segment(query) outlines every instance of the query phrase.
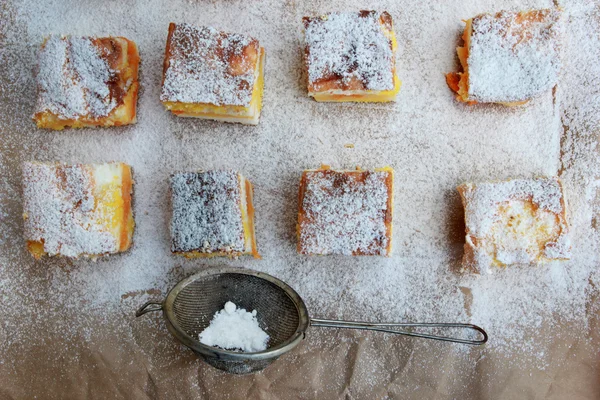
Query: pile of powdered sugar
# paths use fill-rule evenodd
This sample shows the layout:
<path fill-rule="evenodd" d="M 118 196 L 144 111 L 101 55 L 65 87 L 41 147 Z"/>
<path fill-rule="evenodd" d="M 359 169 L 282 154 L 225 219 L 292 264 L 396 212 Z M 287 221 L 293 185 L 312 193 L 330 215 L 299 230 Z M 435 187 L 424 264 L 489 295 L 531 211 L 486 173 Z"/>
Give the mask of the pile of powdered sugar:
<path fill-rule="evenodd" d="M 168 6 L 156 0 L 105 5 L 89 0 L 78 2 L 11 0 L 0 7 L 0 297 L 4 301 L 0 326 L 0 372 L 9 382 L 26 383 L 13 372 L 27 368 L 54 371 L 68 365 L 82 366 L 80 355 L 92 352 L 131 351 L 153 364 L 168 367 L 187 356 L 167 334 L 162 320 L 134 319 L 135 309 L 149 299 L 161 299 L 179 279 L 203 268 L 225 264 L 268 272 L 293 286 L 306 302 L 312 316 L 339 318 L 436 322 L 472 322 L 485 328 L 491 337 L 485 350 L 394 339 L 393 346 L 420 346 L 418 374 L 434 379 L 439 375 L 438 354 L 456 354 L 456 371 L 476 373 L 474 359 L 481 365 L 530 371 L 563 363 L 553 350 L 563 341 L 589 347 L 589 354 L 597 354 L 598 345 L 591 330 L 599 308 L 595 299 L 600 282 L 597 219 L 600 166 L 596 136 L 600 125 L 600 50 L 598 5 L 582 0 L 565 1 L 565 69 L 558 86 L 519 108 L 457 105 L 442 73 L 458 69 L 455 50 L 466 19 L 478 14 L 515 6 L 509 1 L 420 2 L 383 0 L 377 7 L 392 14 L 398 39 L 397 74 L 404 84 L 394 104 L 320 104 L 307 97 L 302 58 L 302 18 L 331 11 L 366 8 L 359 1 L 255 2 L 205 2 L 171 1 Z M 28 160 L 91 163 L 122 161 L 133 167 L 136 228 L 131 251 L 93 261 L 56 259 L 34 262 L 24 247 L 21 196 L 21 163 Z M 559 175 L 565 186 L 573 243 L 572 261 L 530 268 L 507 268 L 489 276 L 458 273 L 464 241 L 464 216 L 456 186 L 462 183 Z M 49 34 L 122 35 L 138 43 L 141 59 L 137 124 L 126 127 L 56 131 L 37 130 L 30 118 L 35 106 L 34 71 L 41 40 Z M 259 126 L 253 127 L 178 118 L 165 111 L 160 101 L 164 49 L 170 22 L 188 22 L 257 37 L 267 54 L 264 107 Z M 393 251 L 392 257 L 300 256 L 296 251 L 297 194 L 301 171 L 318 167 L 322 162 L 337 169 L 374 168 L 388 165 L 395 169 Z M 234 169 L 253 182 L 258 250 L 264 258 L 189 260 L 171 255 L 169 176 L 175 171 Z M 335 347 L 326 334 L 313 333 L 309 346 Z M 395 355 L 390 351 L 362 359 L 379 374 L 381 358 Z M 552 7 L 551 1 L 523 1 L 519 8 Z M 364 334 L 376 342 L 381 336 Z"/>
<path fill-rule="evenodd" d="M 257 352 L 266 350 L 269 337 L 267 333 L 262 330 L 258 323 L 256 310 L 249 312 L 242 308 L 239 308 L 233 303 L 229 301 L 225 303 L 223 310 L 216 312 L 208 327 L 203 330 L 199 335 L 200 342 L 209 346 L 214 346 L 229 350 L 240 350 L 244 352 Z"/>

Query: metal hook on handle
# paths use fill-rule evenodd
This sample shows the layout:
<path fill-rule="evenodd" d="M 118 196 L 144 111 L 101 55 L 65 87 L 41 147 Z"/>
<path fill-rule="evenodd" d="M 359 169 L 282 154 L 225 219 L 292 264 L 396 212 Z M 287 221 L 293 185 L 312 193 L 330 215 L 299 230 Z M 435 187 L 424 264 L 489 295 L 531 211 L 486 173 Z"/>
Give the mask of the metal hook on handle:
<path fill-rule="evenodd" d="M 139 308 L 136 312 L 136 317 L 139 317 L 149 312 L 161 311 L 163 307 L 163 302 L 148 301 Z M 156 306 L 154 307 L 148 307 L 152 305 Z"/>
<path fill-rule="evenodd" d="M 403 335 L 444 341 L 472 345 L 481 345 L 487 342 L 488 336 L 486 332 L 480 327 L 472 324 L 452 323 L 376 323 L 334 320 L 311 318 L 310 323 L 311 326 L 320 327 L 369 330 Z M 461 328 L 476 331 L 482 335 L 482 340 L 473 340 L 433 335 L 422 333 L 390 329 L 390 327 L 411 327 L 442 328 Z"/>

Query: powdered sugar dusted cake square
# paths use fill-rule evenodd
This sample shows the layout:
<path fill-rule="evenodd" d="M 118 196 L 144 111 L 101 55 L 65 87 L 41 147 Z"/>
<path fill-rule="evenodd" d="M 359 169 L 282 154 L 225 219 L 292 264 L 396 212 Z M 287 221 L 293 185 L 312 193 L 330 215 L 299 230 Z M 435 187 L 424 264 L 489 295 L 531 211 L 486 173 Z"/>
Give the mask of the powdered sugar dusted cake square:
<path fill-rule="evenodd" d="M 78 164 L 74 165 L 28 162 L 23 165 L 23 200 L 24 234 L 28 249 L 35 258 L 40 258 L 44 255 L 54 256 L 58 255 L 75 258 L 82 256 L 93 257 L 115 253 L 127 250 L 131 245 L 134 226 L 131 204 L 132 180 L 130 167 L 124 163 L 90 164 Z"/>
<path fill-rule="evenodd" d="M 391 251 L 393 200 L 393 169 L 384 168 L 373 171 L 336 171 L 324 167 L 318 170 L 308 170 L 303 172 L 299 191 L 299 207 L 297 231 L 298 237 L 297 251 L 302 254 L 319 255 L 337 254 L 346 255 L 389 255 Z"/>
<path fill-rule="evenodd" d="M 474 184 L 468 183 L 459 186 L 458 190 L 462 198 L 465 211 L 466 239 L 463 263 L 466 269 L 478 272 L 492 272 L 493 267 L 502 267 L 514 264 L 533 264 L 569 258 L 571 249 L 566 218 L 567 212 L 561 183 L 558 178 L 538 178 L 534 179 L 518 179 L 500 182 Z"/>
<path fill-rule="evenodd" d="M 305 58 L 308 82 L 308 94 L 318 101 L 328 101 L 341 102 L 345 101 L 378 102 L 393 101 L 400 88 L 400 82 L 396 75 L 395 59 L 397 46 L 393 26 L 392 18 L 388 12 L 366 11 L 357 12 L 336 12 L 316 17 L 304 17 L 305 37 Z"/>
<path fill-rule="evenodd" d="M 36 73 L 38 94 L 33 118 L 38 127 L 59 130 L 69 127 L 115 126 L 135 123 L 138 86 L 138 73 L 139 57 L 137 47 L 134 42 L 122 37 L 72 37 L 50 36 L 44 41 L 39 54 L 39 65 Z"/>
<path fill-rule="evenodd" d="M 244 254 L 251 254 L 260 259 L 256 246 L 254 227 L 254 210 L 252 202 L 253 188 L 250 182 L 236 171 L 216 171 L 176 173 L 172 175 L 170 181 L 173 210 L 171 224 L 172 252 L 189 257 L 236 256 Z"/>
<path fill-rule="evenodd" d="M 262 103 L 264 62 L 265 52 L 256 39 L 242 34 L 222 32 L 210 27 L 197 27 L 186 23 L 179 24 L 171 23 L 165 53 L 162 89 L 160 98 L 166 108 L 176 115 L 184 117 L 193 117 L 254 125 L 258 124 Z"/>
<path fill-rule="evenodd" d="M 496 14 L 482 14 L 466 21 L 466 27 L 463 35 L 464 47 L 456 48 L 464 72 L 447 74 L 447 83 L 456 92 L 458 101 L 473 103 L 481 102 L 488 103 L 501 103 L 507 105 L 519 105 L 549 90 L 557 84 L 562 65 L 560 55 L 563 32 L 560 9 L 545 9 L 522 12 L 503 11 Z"/>

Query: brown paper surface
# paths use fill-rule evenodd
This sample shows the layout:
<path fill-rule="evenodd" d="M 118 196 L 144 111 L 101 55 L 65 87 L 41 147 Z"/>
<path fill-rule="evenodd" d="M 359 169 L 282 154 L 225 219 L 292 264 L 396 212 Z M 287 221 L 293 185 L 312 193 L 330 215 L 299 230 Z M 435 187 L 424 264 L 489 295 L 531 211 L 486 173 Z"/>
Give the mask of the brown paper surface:
<path fill-rule="evenodd" d="M 216 1 L 46 2 L 9 0 L 0 4 L 0 295 L 0 399 L 184 399 L 600 399 L 600 341 L 595 280 L 590 277 L 586 300 L 576 317 L 551 311 L 539 326 L 524 322 L 521 333 L 535 351 L 510 350 L 510 340 L 498 327 L 490 332 L 490 345 L 478 348 L 382 334 L 310 328 L 303 343 L 261 373 L 236 377 L 209 367 L 169 334 L 159 313 L 135 319 L 135 310 L 148 299 L 161 299 L 178 280 L 207 266 L 227 264 L 267 271 L 291 284 L 305 299 L 312 316 L 336 318 L 436 321 L 451 314 L 437 307 L 458 307 L 454 320 L 468 320 L 471 306 L 458 271 L 464 235 L 460 202 L 454 188 L 461 181 L 561 173 L 571 194 L 578 259 L 588 263 L 591 277 L 597 267 L 597 200 L 577 195 L 598 178 L 588 164 L 596 157 L 600 115 L 600 77 L 584 66 L 600 62 L 594 55 L 600 51 L 597 4 L 583 0 L 559 2 L 567 14 L 567 66 L 561 85 L 520 112 L 491 107 L 471 108 L 455 104 L 442 74 L 457 69 L 455 51 L 463 20 L 484 11 L 554 6 L 551 1 L 463 1 L 459 2 L 367 1 Z M 33 262 L 22 242 L 20 163 L 32 159 L 45 161 L 96 162 L 120 159 L 133 165 L 135 176 L 136 245 L 129 253 L 93 262 L 56 259 Z M 30 119 L 35 97 L 33 70 L 42 35 L 50 34 L 123 35 L 138 43 L 142 59 L 137 126 L 115 129 L 50 132 L 36 130 Z M 264 110 L 258 128 L 178 119 L 166 113 L 158 102 L 162 58 L 168 22 L 183 21 L 254 34 L 268 50 Z M 344 168 L 392 165 L 396 171 L 395 251 L 392 259 L 301 258 L 294 253 L 297 182 L 302 169 L 317 167 L 321 162 Z M 404 82 L 397 103 L 390 105 L 323 105 L 306 98 L 300 57 L 301 17 L 329 11 L 369 8 L 391 11 L 400 48 L 398 74 Z M 257 233 L 263 260 L 182 260 L 169 254 L 167 177 L 173 170 L 235 168 L 245 173 L 256 185 Z M 366 275 L 394 265 L 423 264 L 422 276 L 446 273 L 456 291 L 424 294 L 433 287 L 398 287 L 410 295 L 393 297 L 388 286 L 367 287 Z M 573 141 L 590 143 L 588 157 L 574 156 Z M 509 345 L 493 346 L 501 336 Z M 401 313 L 392 305 L 404 300 Z M 498 121 L 492 130 L 485 119 Z"/>

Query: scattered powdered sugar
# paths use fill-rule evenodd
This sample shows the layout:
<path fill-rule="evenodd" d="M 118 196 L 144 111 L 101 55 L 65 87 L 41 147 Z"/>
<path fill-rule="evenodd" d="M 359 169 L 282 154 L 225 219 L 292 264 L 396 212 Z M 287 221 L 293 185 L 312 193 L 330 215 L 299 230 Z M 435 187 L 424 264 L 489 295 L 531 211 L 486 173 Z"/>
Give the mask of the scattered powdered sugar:
<path fill-rule="evenodd" d="M 538 10 L 523 14 L 515 12 L 504 11 L 494 15 L 484 14 L 473 18 L 468 60 L 469 80 L 469 98 L 481 102 L 515 102 L 527 100 L 551 89 L 557 83 L 561 69 L 561 51 L 564 31 L 559 10 Z"/>
<path fill-rule="evenodd" d="M 269 337 L 267 333 L 262 330 L 258 323 L 256 310 L 249 312 L 242 308 L 237 308 L 234 303 L 229 301 L 224 304 L 224 309 L 215 313 L 214 318 L 211 320 L 210 325 L 199 334 L 199 339 L 201 343 L 211 346 L 215 346 L 228 350 L 240 350 L 244 352 L 258 352 L 266 350 Z"/>
<path fill-rule="evenodd" d="M 103 215 L 103 210 L 95 207 L 97 200 L 94 195 L 93 166 L 31 163 L 27 162 L 23 167 L 23 210 L 25 218 L 24 231 L 25 240 L 43 243 L 44 251 L 51 255 L 61 255 L 69 257 L 77 257 L 83 255 L 98 255 L 117 252 L 119 248 L 119 242 L 107 228 L 104 221 L 112 216 Z"/>
<path fill-rule="evenodd" d="M 35 113 L 50 112 L 62 118 L 69 119 L 76 119 L 89 116 L 95 118 L 106 116 L 117 106 L 116 101 L 110 96 L 109 83 L 115 76 L 116 72 L 111 70 L 107 62 L 101 55 L 99 50 L 88 37 L 62 37 L 52 34 L 45 42 L 40 51 L 37 77 L 38 87 L 38 95 Z"/>
<path fill-rule="evenodd" d="M 172 252 L 182 252 L 197 251 L 209 253 L 214 252 L 244 252 L 245 245 L 242 221 L 240 179 L 238 174 L 233 171 L 209 171 L 205 172 L 174 173 L 171 178 L 172 207 L 173 211 L 171 224 Z"/>
<path fill-rule="evenodd" d="M 358 79 L 368 90 L 391 90 L 394 86 L 394 66 L 395 62 L 391 41 L 384 33 L 381 21 L 382 16 L 387 19 L 391 18 L 388 13 L 381 13 L 373 11 L 362 11 L 358 12 L 335 12 L 322 16 L 305 18 L 306 61 L 307 65 L 309 82 L 315 85 L 319 80 L 341 79 L 343 84 L 347 84 L 352 80 Z"/>
<path fill-rule="evenodd" d="M 218 105 L 229 105 L 248 106 L 251 100 L 255 77 L 258 66 L 259 52 L 259 44 L 257 40 L 242 34 L 221 32 L 211 27 L 198 27 L 184 23 L 177 23 L 170 37 L 168 65 L 165 72 L 161 96 L 161 101 L 174 101 L 186 103 L 206 103 Z M 254 54 L 254 59 L 249 58 L 249 54 Z"/>
<path fill-rule="evenodd" d="M 146 389 L 149 397 L 167 397 L 175 391 L 202 399 L 217 393 L 256 393 L 263 388 L 284 399 L 293 385 L 304 398 L 369 397 L 434 397 L 477 398 L 493 397 L 513 384 L 524 393 L 572 387 L 565 380 L 577 373 L 584 381 L 595 372 L 598 350 L 598 288 L 600 284 L 597 196 L 600 176 L 597 137 L 600 121 L 600 74 L 599 5 L 586 0 L 565 0 L 565 73 L 554 93 L 546 92 L 519 109 L 482 105 L 469 107 L 456 102 L 442 75 L 458 66 L 455 49 L 467 17 L 516 5 L 508 1 L 417 2 L 385 0 L 377 6 L 393 15 L 398 37 L 398 69 L 405 86 L 394 104 L 322 104 L 307 98 L 302 59 L 302 16 L 365 7 L 357 1 L 251 2 L 140 1 L 105 4 L 89 0 L 75 2 L 10 0 L 0 7 L 0 296 L 3 306 L 0 328 L 0 372 L 4 391 L 13 397 L 85 397 L 91 375 L 115 385 L 102 385 L 108 397 L 138 397 Z M 170 336 L 160 315 L 134 318 L 135 310 L 146 301 L 161 299 L 176 282 L 195 271 L 224 264 L 250 268 L 272 274 L 294 287 L 306 302 L 312 317 L 386 321 L 469 321 L 484 327 L 491 337 L 486 347 L 471 347 L 370 333 L 309 329 L 306 341 L 257 376 L 230 377 L 205 365 Z M 21 164 L 30 160 L 81 163 L 123 161 L 133 167 L 136 230 L 131 250 L 95 261 L 52 258 L 37 262 L 26 251 L 23 239 Z M 573 246 L 572 260 L 531 268 L 508 268 L 492 275 L 457 274 L 463 253 L 465 225 L 457 187 L 460 183 L 560 175 L 567 199 Z M 36 102 L 34 73 L 41 37 L 60 34 L 128 37 L 139 45 L 141 58 L 138 124 L 122 127 L 51 132 L 36 129 L 30 118 Z M 253 127 L 175 118 L 159 102 L 167 27 L 172 20 L 207 25 L 258 36 L 269 55 L 265 73 L 264 107 L 260 125 Z M 395 169 L 393 253 L 390 257 L 298 256 L 296 238 L 298 182 L 303 170 L 323 162 L 342 168 L 389 166 Z M 263 259 L 187 259 L 171 255 L 169 175 L 175 171 L 234 169 L 253 177 L 257 238 Z M 518 1 L 519 9 L 552 6 L 551 1 Z"/>
<path fill-rule="evenodd" d="M 306 171 L 303 176 L 304 187 L 301 202 L 301 214 L 299 222 L 299 249 L 302 254 L 386 255 L 389 242 L 387 234 L 386 216 L 390 213 L 388 201 L 391 194 L 387 185 L 390 180 L 391 172 L 350 172 L 327 170 L 323 171 Z"/>

